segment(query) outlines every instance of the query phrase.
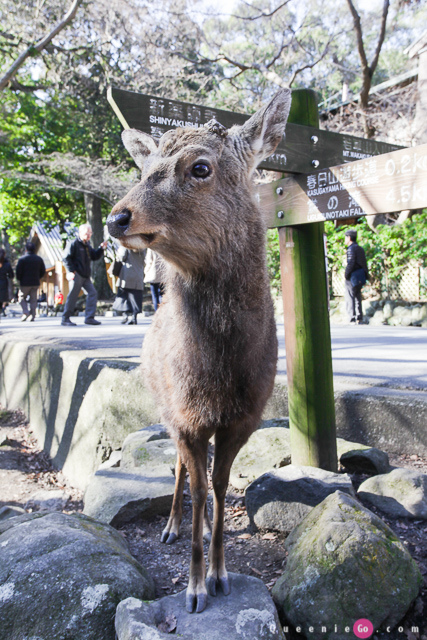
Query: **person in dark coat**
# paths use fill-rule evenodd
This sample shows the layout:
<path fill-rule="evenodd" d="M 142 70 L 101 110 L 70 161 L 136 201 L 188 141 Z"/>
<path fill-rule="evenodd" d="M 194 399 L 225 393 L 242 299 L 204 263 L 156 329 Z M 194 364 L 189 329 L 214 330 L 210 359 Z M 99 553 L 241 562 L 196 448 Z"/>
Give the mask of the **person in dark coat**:
<path fill-rule="evenodd" d="M 104 249 L 107 245 L 107 242 L 103 242 L 96 250 L 90 245 L 90 239 L 92 235 L 92 229 L 90 224 L 84 224 L 79 227 L 79 235 L 76 239 L 69 243 L 65 251 L 64 258 L 64 263 L 67 270 L 67 278 L 70 283 L 70 290 L 67 297 L 62 318 L 61 324 L 65 326 L 77 326 L 69 319 L 72 314 L 80 292 L 82 288 L 87 294 L 85 314 L 85 324 L 94 325 L 102 324 L 95 319 L 97 297 L 97 292 L 91 280 L 91 261 L 100 259 L 104 254 Z"/>
<path fill-rule="evenodd" d="M 31 315 L 31 321 L 34 321 L 37 307 L 37 293 L 40 286 L 40 279 L 45 275 L 46 271 L 45 264 L 42 258 L 35 253 L 35 245 L 31 242 L 26 242 L 26 255 L 19 259 L 16 268 L 16 276 L 19 282 L 19 301 L 21 305 L 23 313 L 21 317 L 21 321 L 26 321 Z M 27 299 L 28 295 L 30 300 L 30 311 L 28 310 Z"/>
<path fill-rule="evenodd" d="M 10 263 L 7 259 L 5 250 L 2 247 L 0 250 L 0 306 L 2 315 L 6 315 L 5 312 L 5 308 L 10 300 L 10 284 L 13 279 L 14 275 L 13 270 Z"/>
<path fill-rule="evenodd" d="M 115 257 L 123 264 L 118 278 L 118 291 L 113 306 L 113 310 L 120 312 L 124 312 L 124 317 L 121 324 L 137 324 L 137 314 L 141 313 L 142 309 L 144 282 L 144 265 L 145 251 L 137 251 L 126 249 L 120 246 Z"/>
<path fill-rule="evenodd" d="M 348 229 L 345 234 L 345 243 L 347 247 L 347 265 L 345 271 L 345 291 L 346 309 L 350 323 L 354 323 L 363 324 L 362 298 L 361 291 L 364 283 L 353 284 L 351 280 L 352 275 L 356 272 L 361 276 L 358 279 L 366 282 L 369 278 L 369 273 L 364 249 L 357 244 L 357 231 L 354 229 Z"/>

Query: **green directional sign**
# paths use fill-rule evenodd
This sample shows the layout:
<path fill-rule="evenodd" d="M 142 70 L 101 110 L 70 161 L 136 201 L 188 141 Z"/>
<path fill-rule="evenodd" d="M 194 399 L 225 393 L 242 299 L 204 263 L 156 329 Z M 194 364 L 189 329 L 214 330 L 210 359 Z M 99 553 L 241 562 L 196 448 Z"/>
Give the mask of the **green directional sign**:
<path fill-rule="evenodd" d="M 285 136 L 274 153 L 261 164 L 258 168 L 291 173 L 308 173 L 316 169 L 321 169 L 390 152 L 402 148 L 398 146 L 322 130 L 314 127 L 288 123 Z M 196 128 L 202 126 L 213 118 L 228 128 L 242 124 L 251 116 L 243 114 L 226 111 L 113 88 L 109 88 L 107 96 L 110 104 L 124 127 L 138 129 L 158 139 L 167 131 L 179 127 L 187 126 Z"/>

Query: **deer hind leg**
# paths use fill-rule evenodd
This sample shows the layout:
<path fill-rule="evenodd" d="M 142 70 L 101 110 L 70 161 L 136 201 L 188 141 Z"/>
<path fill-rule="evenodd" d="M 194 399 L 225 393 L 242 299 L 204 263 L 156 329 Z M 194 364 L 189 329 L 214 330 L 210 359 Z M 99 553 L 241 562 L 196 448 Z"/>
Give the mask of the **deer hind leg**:
<path fill-rule="evenodd" d="M 198 614 L 205 609 L 207 601 L 207 593 L 205 583 L 205 573 L 206 569 L 203 548 L 203 535 L 205 515 L 205 508 L 208 491 L 208 485 L 206 469 L 207 463 L 208 437 L 188 440 L 180 439 L 178 443 L 179 450 L 189 473 L 193 509 L 192 532 L 192 553 L 191 557 L 189 581 L 186 594 L 186 609 L 191 614 L 195 609 Z"/>
<path fill-rule="evenodd" d="M 226 431 L 217 431 L 215 435 L 215 453 L 212 477 L 212 481 L 214 493 L 214 515 L 212 537 L 208 557 L 209 564 L 206 582 L 207 589 L 210 595 L 215 596 L 218 584 L 226 596 L 230 593 L 230 586 L 225 563 L 223 540 L 225 498 L 232 464 L 238 452 L 246 439 L 230 442 L 230 433 Z"/>
<path fill-rule="evenodd" d="M 178 537 L 182 516 L 183 492 L 186 473 L 186 468 L 178 452 L 175 470 L 175 488 L 172 506 L 168 522 L 161 536 L 161 542 L 168 544 L 174 543 Z"/>

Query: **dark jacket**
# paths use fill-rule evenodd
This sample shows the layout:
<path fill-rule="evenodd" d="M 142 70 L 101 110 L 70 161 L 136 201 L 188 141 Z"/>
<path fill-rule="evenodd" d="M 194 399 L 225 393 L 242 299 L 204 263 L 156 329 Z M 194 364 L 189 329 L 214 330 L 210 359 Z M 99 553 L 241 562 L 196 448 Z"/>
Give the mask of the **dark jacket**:
<path fill-rule="evenodd" d="M 0 302 L 7 302 L 10 300 L 9 289 L 9 283 L 8 278 L 13 280 L 13 270 L 7 258 L 0 267 Z"/>
<path fill-rule="evenodd" d="M 363 248 L 356 243 L 354 242 L 348 246 L 347 251 L 347 265 L 345 271 L 345 279 L 349 280 L 353 272 L 361 268 L 365 271 L 366 279 L 369 280 L 369 273 L 366 260 L 365 252 Z"/>
<path fill-rule="evenodd" d="M 77 238 L 67 245 L 64 255 L 64 261 L 67 271 L 76 272 L 82 277 L 89 278 L 91 274 L 91 260 L 98 260 L 103 254 L 103 248 L 94 249 L 89 243 L 85 243 L 79 238 Z"/>
<path fill-rule="evenodd" d="M 45 263 L 41 257 L 35 254 L 28 253 L 19 259 L 16 268 L 16 275 L 21 287 L 28 286 L 40 286 L 40 280 L 46 273 Z"/>

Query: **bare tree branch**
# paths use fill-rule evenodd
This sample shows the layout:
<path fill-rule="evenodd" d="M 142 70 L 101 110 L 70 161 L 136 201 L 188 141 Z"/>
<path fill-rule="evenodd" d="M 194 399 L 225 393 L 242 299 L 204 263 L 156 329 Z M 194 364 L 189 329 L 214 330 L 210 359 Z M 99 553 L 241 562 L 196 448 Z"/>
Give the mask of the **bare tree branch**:
<path fill-rule="evenodd" d="M 268 13 L 261 12 L 261 13 L 255 16 L 241 16 L 233 14 L 230 16 L 241 20 L 253 21 L 262 18 L 267 17 L 271 17 L 281 9 L 288 4 L 290 0 L 286 0 L 284 2 L 270 12 Z M 243 3 L 252 9 L 253 9 L 253 6 L 246 2 Z"/>
<path fill-rule="evenodd" d="M 361 61 L 362 71 L 362 88 L 360 92 L 360 103 L 362 108 L 366 109 L 373 75 L 378 63 L 380 52 L 384 41 L 390 0 L 384 0 L 381 21 L 380 31 L 374 55 L 371 64 L 369 64 L 364 46 L 362 29 L 360 16 L 355 7 L 352 0 L 347 0 L 348 5 L 353 18 L 353 24 L 356 35 L 359 57 Z M 367 123 L 365 132 L 369 137 L 369 128 Z"/>
<path fill-rule="evenodd" d="M 0 90 L 3 90 L 9 83 L 28 57 L 41 52 L 61 30 L 65 28 L 73 19 L 82 0 L 73 0 L 69 10 L 62 20 L 47 34 L 40 40 L 36 44 L 28 46 L 26 50 L 20 54 L 0 80 Z"/>
<path fill-rule="evenodd" d="M 31 85 L 26 85 L 21 83 L 15 79 L 12 79 L 9 84 L 10 89 L 17 91 L 17 90 L 22 91 L 26 93 L 30 93 L 41 90 L 47 90 L 49 86 L 41 84 Z"/>

